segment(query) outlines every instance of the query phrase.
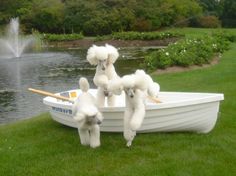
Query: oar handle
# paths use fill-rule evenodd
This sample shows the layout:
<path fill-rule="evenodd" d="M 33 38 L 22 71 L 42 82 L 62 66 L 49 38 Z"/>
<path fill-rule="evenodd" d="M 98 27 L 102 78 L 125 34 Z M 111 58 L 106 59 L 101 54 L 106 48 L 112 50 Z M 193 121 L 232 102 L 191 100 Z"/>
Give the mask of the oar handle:
<path fill-rule="evenodd" d="M 157 98 L 155 97 L 147 96 L 148 99 L 156 103 L 162 103 L 162 101 L 161 101 Z"/>
<path fill-rule="evenodd" d="M 58 99 L 65 101 L 68 101 L 73 103 L 74 101 L 67 97 L 62 96 L 53 94 L 53 93 L 48 92 L 44 91 L 31 88 L 28 88 L 28 90 L 34 93 L 40 94 L 43 95 L 52 97 Z"/>

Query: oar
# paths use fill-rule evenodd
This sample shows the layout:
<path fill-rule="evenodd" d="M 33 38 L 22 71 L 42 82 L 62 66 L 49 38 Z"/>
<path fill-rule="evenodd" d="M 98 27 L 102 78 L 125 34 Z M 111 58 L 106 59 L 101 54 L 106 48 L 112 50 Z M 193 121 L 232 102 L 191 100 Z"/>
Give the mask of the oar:
<path fill-rule="evenodd" d="M 48 92 L 44 91 L 31 88 L 28 88 L 28 90 L 34 93 L 40 94 L 43 95 L 52 97 L 58 99 L 65 101 L 68 101 L 74 103 L 74 101 L 67 97 L 62 96 L 53 94 L 53 93 Z"/>
<path fill-rule="evenodd" d="M 162 101 L 161 101 L 157 98 L 155 97 L 147 96 L 148 99 L 156 103 L 162 103 Z"/>

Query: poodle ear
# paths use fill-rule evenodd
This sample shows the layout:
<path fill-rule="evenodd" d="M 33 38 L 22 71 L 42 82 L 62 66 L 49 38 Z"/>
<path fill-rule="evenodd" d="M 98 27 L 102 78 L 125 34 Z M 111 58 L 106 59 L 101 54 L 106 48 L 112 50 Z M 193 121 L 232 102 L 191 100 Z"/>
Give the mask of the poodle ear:
<path fill-rule="evenodd" d="M 97 57 L 96 56 L 96 52 L 98 47 L 95 45 L 93 45 L 93 46 L 89 48 L 87 53 L 87 57 L 86 57 L 88 61 L 91 65 L 97 65 L 98 63 Z"/>
<path fill-rule="evenodd" d="M 113 63 L 111 64 L 115 63 L 115 62 L 119 56 L 119 54 L 116 48 L 111 45 L 107 44 L 105 46 L 108 52 L 108 63 Z"/>

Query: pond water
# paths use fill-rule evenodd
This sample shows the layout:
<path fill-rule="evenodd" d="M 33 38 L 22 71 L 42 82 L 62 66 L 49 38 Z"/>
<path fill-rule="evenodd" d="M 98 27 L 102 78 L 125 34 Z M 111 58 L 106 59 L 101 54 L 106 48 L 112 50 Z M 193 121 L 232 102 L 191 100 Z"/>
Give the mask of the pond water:
<path fill-rule="evenodd" d="M 18 119 L 27 118 L 40 114 L 40 113 L 48 111 L 47 107 L 43 103 L 43 96 L 37 95 L 32 93 L 27 90 L 29 87 L 43 90 L 51 92 L 59 92 L 78 88 L 78 81 L 81 76 L 87 77 L 92 87 L 94 87 L 92 80 L 95 73 L 95 67 L 90 65 L 85 59 L 87 50 L 81 49 L 72 50 L 52 49 L 46 51 L 30 54 L 24 54 L 19 58 L 4 58 L 4 56 L 0 56 L 0 123 L 5 123 L 14 121 Z M 120 56 L 115 64 L 116 70 L 120 76 L 126 74 L 133 73 L 136 69 L 140 67 L 140 63 L 142 63 L 144 55 L 148 52 L 148 48 L 122 48 L 119 50 Z"/>

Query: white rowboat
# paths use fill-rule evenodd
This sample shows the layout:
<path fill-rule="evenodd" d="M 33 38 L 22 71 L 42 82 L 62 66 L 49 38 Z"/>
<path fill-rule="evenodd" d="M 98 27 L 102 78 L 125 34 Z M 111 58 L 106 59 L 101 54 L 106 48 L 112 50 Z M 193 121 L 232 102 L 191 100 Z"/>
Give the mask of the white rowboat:
<path fill-rule="evenodd" d="M 207 133 L 211 131 L 214 127 L 216 123 L 218 115 L 219 109 L 220 101 L 224 99 L 224 94 L 208 93 L 202 93 L 168 92 L 160 92 L 159 98 L 163 103 L 157 103 L 147 100 L 146 107 L 146 115 L 142 125 L 138 132 L 146 133 L 147 132 L 169 132 L 188 131 L 202 133 Z M 125 98 L 123 94 L 116 99 L 118 99 L 116 107 L 105 107 L 100 109 L 104 116 L 104 119 L 101 125 L 101 131 L 106 132 L 123 132 L 123 120 L 125 105 Z M 71 102 L 59 100 L 55 98 L 49 97 L 44 97 L 43 102 L 49 107 L 50 113 L 53 119 L 58 122 L 68 126 L 77 128 L 77 124 L 72 117 L 72 104 Z M 70 98 L 75 98 L 80 92 L 80 90 L 72 90 L 70 91 L 62 92 L 55 95 L 66 95 Z M 94 95 L 96 95 L 96 89 L 90 89 L 89 91 Z"/>

